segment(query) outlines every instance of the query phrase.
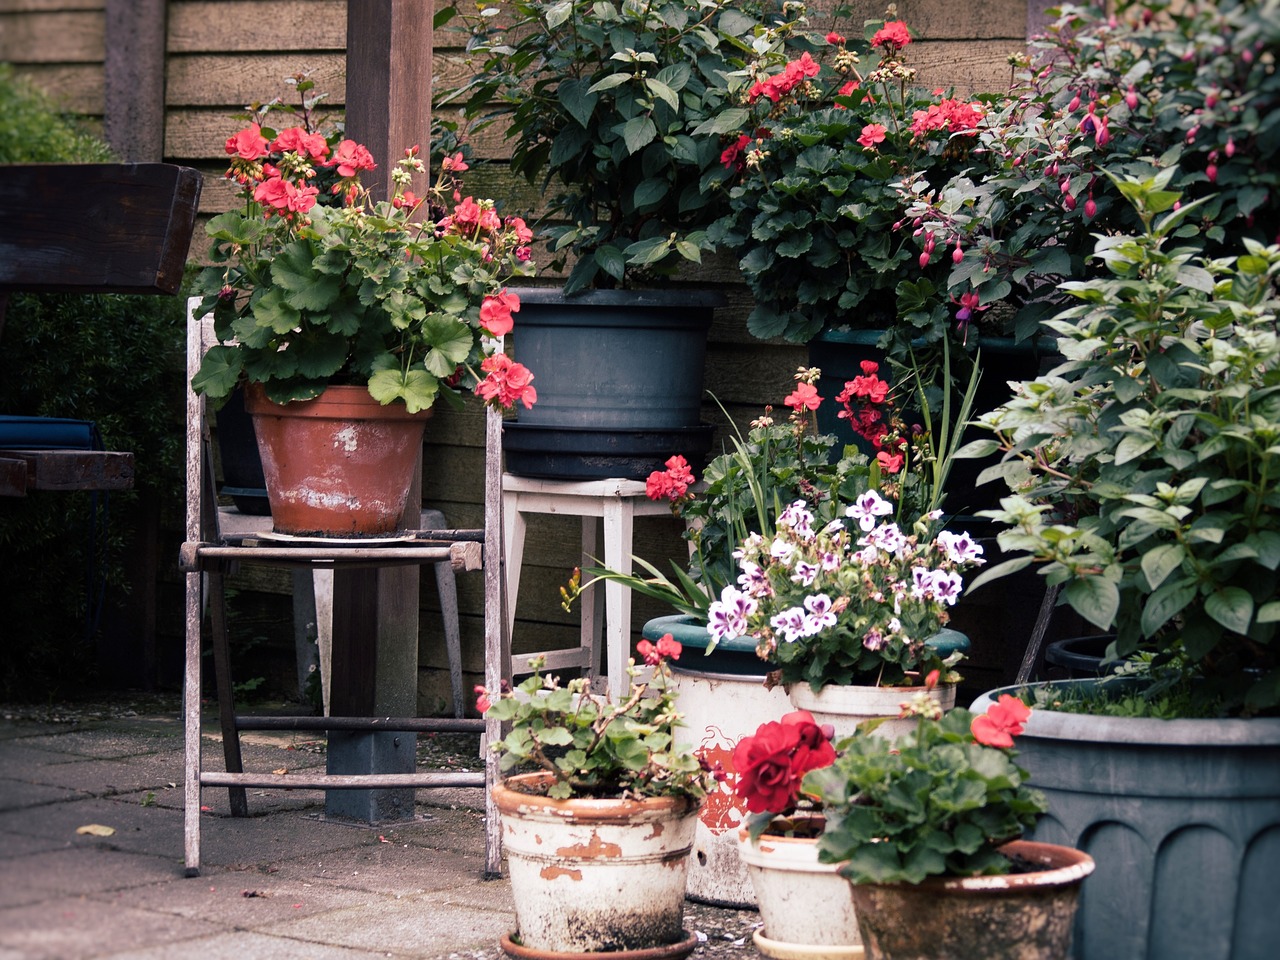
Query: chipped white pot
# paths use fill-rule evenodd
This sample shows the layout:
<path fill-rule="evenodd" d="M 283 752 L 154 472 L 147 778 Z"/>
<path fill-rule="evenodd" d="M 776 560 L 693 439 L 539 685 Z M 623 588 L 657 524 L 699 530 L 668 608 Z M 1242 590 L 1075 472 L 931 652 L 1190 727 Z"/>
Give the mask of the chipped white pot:
<path fill-rule="evenodd" d="M 548 775 L 535 773 L 510 777 L 493 787 L 493 797 L 500 814 L 520 940 L 527 948 L 564 953 L 644 949 L 681 942 L 687 867 L 699 806 L 696 801 L 678 796 L 637 800 L 599 799 L 550 800 L 535 791 Z"/>
<path fill-rule="evenodd" d="M 826 960 L 851 960 L 862 957 L 861 939 L 850 883 L 838 873 L 838 864 L 819 863 L 816 837 L 792 837 L 764 835 L 752 842 L 745 827 L 738 832 L 739 851 L 755 891 L 763 924 L 763 936 L 756 936 L 756 947 L 767 956 L 781 958 L 801 955 Z"/>
<path fill-rule="evenodd" d="M 884 687 L 852 685 L 828 685 L 815 693 L 807 683 L 787 684 L 787 693 L 795 709 L 809 711 L 820 725 L 829 724 L 834 728 L 836 741 L 854 734 L 858 725 L 864 721 L 884 717 L 890 718 L 876 728 L 875 734 L 890 739 L 899 738 L 914 729 L 915 719 L 900 719 L 901 704 L 918 694 L 927 692 L 930 697 L 938 701 L 944 711 L 952 709 L 957 701 L 955 684 L 944 684 L 930 690 L 923 686 Z"/>

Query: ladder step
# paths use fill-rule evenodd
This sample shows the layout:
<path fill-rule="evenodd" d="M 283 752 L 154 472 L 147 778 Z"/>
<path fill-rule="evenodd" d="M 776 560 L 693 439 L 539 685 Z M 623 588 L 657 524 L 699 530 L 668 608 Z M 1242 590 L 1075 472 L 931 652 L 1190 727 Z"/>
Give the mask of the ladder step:
<path fill-rule="evenodd" d="M 229 773 L 208 771 L 200 774 L 200 786 L 269 788 L 280 789 L 372 789 L 484 787 L 485 777 L 483 772 L 446 772 L 403 774 L 370 774 L 348 775 L 324 774 L 291 774 Z"/>

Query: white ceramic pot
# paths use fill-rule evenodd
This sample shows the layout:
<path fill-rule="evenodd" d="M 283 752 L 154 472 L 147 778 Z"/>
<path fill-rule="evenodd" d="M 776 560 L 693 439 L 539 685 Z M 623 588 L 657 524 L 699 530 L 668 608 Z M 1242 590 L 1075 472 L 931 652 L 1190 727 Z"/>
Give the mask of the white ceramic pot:
<path fill-rule="evenodd" d="M 838 865 L 818 862 L 817 838 L 762 836 L 753 842 L 744 827 L 738 834 L 740 856 L 745 865 L 755 892 L 764 926 L 762 935 L 756 937 L 757 948 L 768 956 L 781 959 L 801 956 L 845 960 L 863 956 L 861 939 L 850 883 L 837 872 Z"/>
<path fill-rule="evenodd" d="M 837 741 L 853 734 L 858 724 L 870 719 L 888 717 L 876 730 L 876 735 L 895 739 L 911 731 L 915 723 L 914 719 L 899 719 L 900 705 L 920 693 L 928 692 L 947 712 L 956 704 L 956 688 L 954 684 L 939 685 L 929 692 L 925 686 L 885 687 L 850 685 L 827 685 L 815 693 L 807 683 L 788 684 L 787 693 L 794 708 L 810 711 L 818 724 L 829 724 L 834 727 Z"/>
<path fill-rule="evenodd" d="M 520 942 L 531 949 L 564 953 L 635 950 L 677 943 L 683 939 L 683 909 L 687 866 L 699 804 L 683 796 L 636 800 L 600 799 L 553 800 L 526 790 L 547 779 L 545 774 L 523 774 L 494 785 L 493 796 L 501 817 Z"/>

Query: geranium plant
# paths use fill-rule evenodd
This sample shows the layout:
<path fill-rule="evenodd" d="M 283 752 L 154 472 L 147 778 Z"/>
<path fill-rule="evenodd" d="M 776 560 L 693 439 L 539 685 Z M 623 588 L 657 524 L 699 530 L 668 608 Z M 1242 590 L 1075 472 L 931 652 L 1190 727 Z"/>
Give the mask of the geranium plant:
<path fill-rule="evenodd" d="M 832 728 L 819 726 L 808 711 L 799 710 L 786 714 L 779 720 L 762 723 L 753 735 L 742 737 L 734 747 L 733 756 L 734 777 L 733 790 L 751 815 L 748 819 L 748 830 L 753 839 L 768 831 L 777 834 L 804 834 L 820 832 L 824 822 L 817 814 L 812 798 L 804 793 L 802 785 L 806 773 L 831 765 L 836 760 Z"/>
<path fill-rule="evenodd" d="M 906 51 L 913 38 L 904 21 L 868 21 L 862 38 L 851 40 L 835 30 L 823 37 L 807 35 L 795 22 L 776 32 L 739 84 L 747 115 L 721 157 L 733 174 L 729 214 L 711 229 L 712 240 L 735 254 L 756 302 L 748 326 L 754 335 L 806 342 L 827 327 L 888 328 L 886 344 L 902 360 L 912 339 L 939 340 L 953 325 L 954 308 L 941 292 L 949 264 L 947 252 L 929 243 L 922 254 L 902 224 L 908 184 L 939 183 L 965 167 L 984 108 L 980 103 L 918 88 Z M 876 58 L 873 69 L 860 66 L 863 58 Z"/>
<path fill-rule="evenodd" d="M 383 404 L 401 402 L 413 413 L 484 380 L 477 392 L 493 403 L 531 405 L 537 397 L 528 371 L 493 350 L 494 339 L 510 332 L 520 301 L 504 285 L 511 277 L 531 275 L 530 230 L 519 217 L 500 217 L 493 202 L 463 195 L 459 176 L 467 167 L 460 154 L 445 156 L 425 198 L 409 189 L 415 175 L 427 172 L 417 146 L 408 148 L 391 173 L 391 197 L 376 202 L 360 182 L 360 173 L 376 166 L 367 148 L 343 136 L 339 126 L 321 133 L 317 108 L 322 99 L 304 77 L 295 78 L 301 108 L 285 108 L 277 101 L 255 110 L 249 123 L 227 139 L 228 177 L 236 182 L 242 206 L 213 218 L 208 225 L 213 265 L 201 272 L 194 288 L 212 314 L 219 344 L 208 351 L 192 386 L 213 399 L 225 398 L 242 381 L 262 383 L 268 398 L 279 403 L 314 398 L 331 384 L 367 384 L 370 394 Z M 266 124 L 282 109 L 296 124 L 278 131 Z"/>
<path fill-rule="evenodd" d="M 740 545 L 738 584 L 726 587 L 709 611 L 712 639 L 751 637 L 760 657 L 775 665 L 782 683 L 806 682 L 816 691 L 829 684 L 899 685 L 919 682 L 928 672 L 949 667 L 926 642 L 950 620 L 948 611 L 963 590 L 962 571 L 982 563 L 982 548 L 966 533 L 930 532 L 938 512 L 920 519 L 909 534 L 887 519 L 895 512 L 894 504 L 870 489 L 845 509 L 842 517 L 824 523 L 800 500 L 782 510 L 770 535 L 753 534 Z"/>
<path fill-rule="evenodd" d="M 1012 747 L 1031 710 L 1017 698 L 1005 694 L 981 716 L 960 707 L 944 714 L 935 700 L 922 692 L 903 705 L 903 715 L 917 718 L 913 730 L 894 741 L 861 733 L 840 742 L 835 762 L 806 774 L 802 787 L 819 801 L 827 821 L 818 844 L 822 861 L 841 864 L 840 873 L 854 883 L 917 883 L 931 876 L 972 876 L 1008 873 L 1014 866 L 998 847 L 1023 835 L 1048 808 L 1043 794 L 1027 785 L 1027 772 L 1016 764 Z"/>
<path fill-rule="evenodd" d="M 713 602 L 738 575 L 734 551 L 750 533 L 771 531 L 781 506 L 800 499 L 821 518 L 834 519 L 849 501 L 867 488 L 872 470 L 857 450 L 838 451 L 836 436 L 817 433 L 814 413 L 821 402 L 814 385 L 821 373 L 817 368 L 799 368 L 795 388 L 782 402 L 791 411 L 785 421 L 775 421 L 772 406 L 751 423 L 748 434 L 734 433 L 731 448 L 711 460 L 698 480 L 684 456 L 672 456 L 663 470 L 652 472 L 645 485 L 649 499 L 670 501 L 674 514 L 686 521 L 685 536 L 691 546 L 687 572 L 676 562 L 670 577 L 642 558 L 632 558 L 645 574 L 622 574 L 598 566 L 587 571 L 593 578 L 618 580 L 632 589 L 705 622 Z M 566 599 L 569 603 L 594 581 L 574 583 Z"/>
<path fill-rule="evenodd" d="M 501 119 L 512 144 L 511 168 L 547 193 L 550 238 L 561 267 L 571 253 L 575 259 L 564 290 L 631 285 L 632 279 L 670 273 L 685 262 L 701 260 L 706 227 L 723 212 L 718 184 L 728 176 L 719 161 L 721 148 L 713 120 L 732 103 L 723 77 L 743 65 L 765 3 L 718 0 L 629 0 L 617 3 L 592 0 L 513 0 L 504 4 L 485 4 L 467 19 L 469 52 L 478 60 L 474 78 L 452 96 L 466 96 L 466 111 L 472 118 Z"/>
<path fill-rule="evenodd" d="M 550 774 L 546 795 L 553 798 L 586 797 L 638 798 L 676 795 L 700 798 L 705 795 L 705 771 L 692 750 L 678 741 L 679 715 L 675 709 L 669 662 L 680 657 L 682 646 L 668 634 L 655 643 L 643 639 L 637 647 L 648 671 L 631 662 L 628 669 L 631 684 L 625 700 L 617 703 L 591 692 L 588 678 L 576 678 L 562 685 L 557 677 L 543 675 L 541 661 L 533 660 L 534 672 L 513 690 L 491 692 L 477 686 L 478 708 L 484 715 L 510 724 L 510 733 L 491 747 L 501 755 L 501 767 L 505 772 L 519 767 Z"/>

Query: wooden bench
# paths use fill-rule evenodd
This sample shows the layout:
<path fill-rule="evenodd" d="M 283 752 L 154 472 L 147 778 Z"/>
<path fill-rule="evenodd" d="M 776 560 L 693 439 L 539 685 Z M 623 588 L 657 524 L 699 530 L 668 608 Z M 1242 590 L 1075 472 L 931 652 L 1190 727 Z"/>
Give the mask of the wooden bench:
<path fill-rule="evenodd" d="M 0 354 L 8 298 L 14 292 L 177 294 L 194 228 L 202 176 L 195 170 L 171 164 L 143 163 L 139 164 L 56 164 L 0 165 Z M 133 453 L 88 449 L 0 449 L 0 496 L 25 496 L 29 490 L 125 490 L 133 485 Z"/>

